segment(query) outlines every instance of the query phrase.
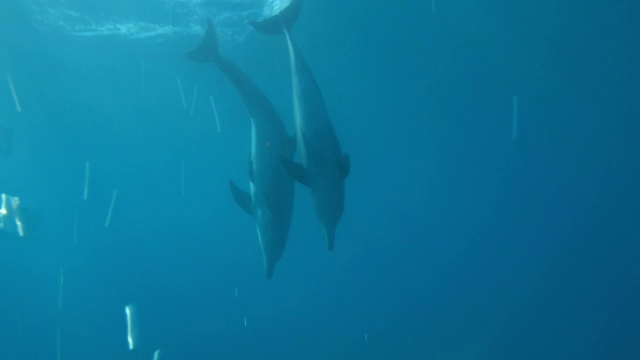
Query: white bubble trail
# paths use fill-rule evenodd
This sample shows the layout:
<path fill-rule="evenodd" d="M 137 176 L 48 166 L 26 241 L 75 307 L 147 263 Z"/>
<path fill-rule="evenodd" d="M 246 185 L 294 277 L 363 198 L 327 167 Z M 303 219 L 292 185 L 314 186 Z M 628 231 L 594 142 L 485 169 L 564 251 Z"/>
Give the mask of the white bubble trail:
<path fill-rule="evenodd" d="M 193 118 L 195 106 L 196 101 L 198 93 L 199 86 L 196 83 L 194 90 L 191 107 L 190 113 L 190 117 Z"/>
<path fill-rule="evenodd" d="M 109 226 L 111 219 L 114 206 L 116 201 L 117 193 L 117 189 L 114 189 L 112 195 L 112 197 L 109 209 L 105 223 L 105 228 Z"/>
<path fill-rule="evenodd" d="M 90 172 L 90 162 L 86 160 L 85 165 L 85 176 L 84 187 L 83 200 L 87 201 L 89 194 Z"/>
<path fill-rule="evenodd" d="M 129 304 L 125 306 L 125 312 L 127 324 L 127 339 L 129 351 L 135 349 L 139 339 L 138 327 L 137 318 L 137 307 L 133 304 Z"/>
<path fill-rule="evenodd" d="M 64 268 L 60 266 L 59 272 L 58 293 L 58 310 L 62 310 L 63 302 L 63 296 L 64 276 Z"/>
<path fill-rule="evenodd" d="M 184 109 L 188 108 L 187 107 L 184 93 L 181 80 L 178 76 L 177 80 L 179 92 L 181 99 L 182 104 Z"/>
<path fill-rule="evenodd" d="M 7 78 L 9 85 L 14 101 L 17 111 L 20 112 L 22 111 L 21 107 L 15 88 L 11 75 L 9 75 L 8 73 Z"/>
<path fill-rule="evenodd" d="M 216 122 L 217 132 L 220 133 L 221 131 L 220 121 L 219 118 L 217 110 L 217 108 L 214 101 L 213 96 L 210 96 L 209 98 L 212 108 L 214 115 L 215 120 Z"/>

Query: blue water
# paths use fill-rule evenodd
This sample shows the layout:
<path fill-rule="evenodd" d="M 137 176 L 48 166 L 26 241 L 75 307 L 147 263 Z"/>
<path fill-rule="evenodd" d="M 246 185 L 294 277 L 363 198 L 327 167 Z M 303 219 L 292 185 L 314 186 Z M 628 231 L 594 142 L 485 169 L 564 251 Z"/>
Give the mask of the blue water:
<path fill-rule="evenodd" d="M 335 251 L 329 253 L 307 189 L 298 185 L 293 222 L 287 248 L 272 280 L 266 280 L 253 220 L 239 209 L 228 192 L 229 178 L 248 188 L 250 119 L 234 88 L 215 67 L 190 63 L 182 54 L 197 45 L 206 15 L 219 23 L 222 51 L 244 69 L 274 102 L 291 134 L 294 128 L 289 63 L 284 38 L 253 33 L 244 22 L 273 11 L 273 1 L 82 1 L 2 0 L 0 10 L 0 127 L 12 129 L 11 153 L 0 158 L 0 192 L 20 197 L 29 234 L 23 238 L 0 232 L 0 359 L 56 359 L 59 345 L 60 359 L 152 359 L 156 348 L 164 359 L 640 359 L 640 325 L 640 84 L 639 6 L 633 1 L 442 1 L 410 0 L 398 2 L 305 0 L 301 16 L 292 33 L 317 77 L 343 148 L 351 157 L 351 173 L 347 179 L 345 213 L 338 227 Z M 139 336 L 134 350 L 128 350 L 125 305 L 136 305 Z M 83 200 L 86 161 L 91 162 L 88 200 Z M 512 140 L 513 96 L 517 97 L 517 137 Z M 216 102 L 221 128 L 218 134 L 209 96 Z M 114 189 L 117 193 L 109 226 L 104 226 Z M 17 110 L 6 75 L 11 77 L 22 112 Z M 186 107 L 179 93 L 178 78 L 182 84 Z M 184 161 L 184 196 L 181 170 Z"/>

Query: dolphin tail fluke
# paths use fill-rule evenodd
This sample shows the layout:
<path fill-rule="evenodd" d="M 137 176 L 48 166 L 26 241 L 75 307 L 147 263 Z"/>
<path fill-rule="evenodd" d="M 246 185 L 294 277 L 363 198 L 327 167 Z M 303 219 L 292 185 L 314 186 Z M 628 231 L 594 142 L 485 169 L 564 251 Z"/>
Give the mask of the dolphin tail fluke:
<path fill-rule="evenodd" d="M 331 227 L 325 227 L 325 235 L 328 245 L 328 249 L 329 251 L 333 251 L 335 243 L 335 235 L 336 231 L 335 226 Z"/>
<path fill-rule="evenodd" d="M 243 210 L 251 216 L 254 216 L 252 199 L 250 194 L 242 190 L 230 179 L 229 184 L 232 195 L 235 201 L 239 206 Z"/>
<path fill-rule="evenodd" d="M 258 21 L 249 21 L 249 23 L 253 28 L 259 32 L 269 34 L 278 34 L 282 33 L 283 29 L 291 29 L 295 23 L 299 15 L 302 4 L 302 0 L 291 0 L 291 2 L 283 9 L 274 15 L 265 19 Z"/>
<path fill-rule="evenodd" d="M 207 28 L 205 33 L 201 41 L 194 50 L 184 53 L 188 58 L 195 62 L 200 63 L 209 63 L 214 62 L 218 55 L 218 44 L 216 31 L 211 20 L 207 18 Z"/>

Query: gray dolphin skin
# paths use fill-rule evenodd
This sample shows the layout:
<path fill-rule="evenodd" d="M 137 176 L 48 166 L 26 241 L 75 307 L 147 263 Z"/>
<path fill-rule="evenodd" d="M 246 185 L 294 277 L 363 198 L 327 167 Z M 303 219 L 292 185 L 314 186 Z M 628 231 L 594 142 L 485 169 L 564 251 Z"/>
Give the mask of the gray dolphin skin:
<path fill-rule="evenodd" d="M 269 34 L 284 33 L 288 45 L 291 68 L 294 111 L 296 130 L 297 146 L 300 152 L 302 163 L 295 163 L 285 157 L 282 161 L 287 170 L 297 181 L 311 189 L 316 215 L 324 227 L 325 235 L 330 252 L 334 248 L 336 227 L 342 215 L 344 207 L 344 183 L 350 169 L 350 162 L 347 154 L 343 153 L 334 129 L 331 123 L 321 91 L 310 69 L 301 53 L 293 42 L 288 31 L 293 25 L 300 11 L 301 0 L 293 0 L 288 6 L 273 16 L 264 20 L 250 23 L 257 31 Z"/>
<path fill-rule="evenodd" d="M 200 44 L 192 51 L 186 53 L 187 58 L 199 63 L 214 63 L 231 82 L 241 97 L 252 119 L 252 141 L 251 158 L 249 166 L 250 194 L 240 189 L 233 181 L 229 182 L 232 195 L 237 204 L 256 221 L 259 242 L 263 252 L 266 277 L 271 279 L 276 264 L 284 252 L 289 232 L 293 208 L 294 194 L 294 182 L 282 164 L 283 159 L 290 161 L 295 150 L 295 139 L 288 135 L 277 111 L 265 95 L 251 79 L 236 65 L 218 52 L 217 37 L 213 24 L 208 19 L 208 27 Z"/>

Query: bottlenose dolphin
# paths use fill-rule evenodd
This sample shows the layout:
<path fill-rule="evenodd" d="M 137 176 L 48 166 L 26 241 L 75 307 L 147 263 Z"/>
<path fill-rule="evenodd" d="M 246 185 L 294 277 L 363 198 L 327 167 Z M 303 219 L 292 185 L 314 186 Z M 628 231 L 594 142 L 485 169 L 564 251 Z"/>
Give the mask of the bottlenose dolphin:
<path fill-rule="evenodd" d="M 252 121 L 252 140 L 251 159 L 249 164 L 250 194 L 240 189 L 233 181 L 229 182 L 232 195 L 237 204 L 255 219 L 259 242 L 263 252 L 266 277 L 271 278 L 276 264 L 284 252 L 289 232 L 293 208 L 294 192 L 294 182 L 282 164 L 283 159 L 290 161 L 295 150 L 295 139 L 288 135 L 276 109 L 265 95 L 251 79 L 235 64 L 218 52 L 217 34 L 212 23 L 209 19 L 206 33 L 197 47 L 185 55 L 197 63 L 214 63 L 234 86 L 245 104 Z"/>
<path fill-rule="evenodd" d="M 330 252 L 334 248 L 336 227 L 342 215 L 344 207 L 344 182 L 350 171 L 350 162 L 347 154 L 343 153 L 334 129 L 331 123 L 321 91 L 310 69 L 301 53 L 290 37 L 288 31 L 294 24 L 300 11 L 302 0 L 292 0 L 290 4 L 278 13 L 264 20 L 249 22 L 259 32 L 270 34 L 284 33 L 288 45 L 291 68 L 294 110 L 296 129 L 297 146 L 300 151 L 302 163 L 295 163 L 284 157 L 282 161 L 289 173 L 298 181 L 311 189 L 316 215 L 324 227 L 325 235 Z"/>

